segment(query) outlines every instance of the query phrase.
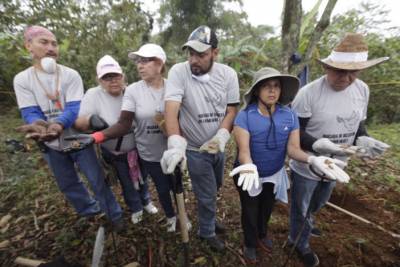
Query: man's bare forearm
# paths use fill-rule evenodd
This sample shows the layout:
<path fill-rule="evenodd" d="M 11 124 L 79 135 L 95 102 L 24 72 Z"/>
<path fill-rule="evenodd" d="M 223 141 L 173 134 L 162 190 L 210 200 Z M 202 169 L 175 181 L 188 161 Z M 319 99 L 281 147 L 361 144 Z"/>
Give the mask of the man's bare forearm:
<path fill-rule="evenodd" d="M 233 123 L 235 118 L 238 111 L 238 107 L 237 105 L 235 106 L 228 106 L 226 112 L 226 114 L 221 124 L 221 127 L 219 128 L 224 128 L 231 132 L 233 128 Z"/>
<path fill-rule="evenodd" d="M 165 123 L 166 131 L 168 136 L 175 135 L 181 135 L 181 133 L 179 125 L 178 116 L 180 107 L 180 103 L 175 101 L 166 101 L 165 106 Z"/>

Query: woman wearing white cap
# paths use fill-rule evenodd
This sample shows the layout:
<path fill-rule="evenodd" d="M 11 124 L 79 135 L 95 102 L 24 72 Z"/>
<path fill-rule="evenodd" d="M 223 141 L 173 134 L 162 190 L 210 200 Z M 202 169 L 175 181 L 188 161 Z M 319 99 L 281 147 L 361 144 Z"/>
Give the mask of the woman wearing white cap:
<path fill-rule="evenodd" d="M 97 78 L 99 86 L 89 89 L 85 94 L 82 101 L 79 113 L 79 117 L 75 123 L 75 127 L 83 131 L 98 131 L 116 123 L 120 113 L 125 87 L 125 82 L 123 73 L 121 68 L 117 61 L 109 55 L 106 55 L 98 61 L 97 68 Z M 142 220 L 143 209 L 151 214 L 157 213 L 157 209 L 151 202 L 146 180 L 139 188 L 135 189 L 133 181 L 138 172 L 134 173 L 134 168 L 129 160 L 137 154 L 134 135 L 132 129 L 128 133 L 118 138 L 111 139 L 101 144 L 101 150 L 103 158 L 106 162 L 112 166 L 121 184 L 124 199 L 132 214 L 131 219 L 134 224 Z"/>
<path fill-rule="evenodd" d="M 170 193 L 172 187 L 171 176 L 163 174 L 160 164 L 160 160 L 164 151 L 167 147 L 167 140 L 160 127 L 157 119 L 163 110 L 163 99 L 166 81 L 162 76 L 166 59 L 166 55 L 163 49 L 159 45 L 153 44 L 145 44 L 137 51 L 129 53 L 129 58 L 133 59 L 137 65 L 137 69 L 142 80 L 129 85 L 126 89 L 123 99 L 120 116 L 117 123 L 105 130 L 96 132 L 91 135 L 92 140 L 96 143 L 101 143 L 108 139 L 120 137 L 129 132 L 132 124 L 134 121 L 136 126 L 134 131 L 137 148 L 139 155 L 142 174 L 144 178 L 149 175 L 153 178 L 158 194 L 161 205 L 167 218 L 167 231 L 172 232 L 176 230 L 176 218 Z M 189 221 L 187 226 L 191 227 Z"/>
<path fill-rule="evenodd" d="M 272 241 L 267 235 L 267 226 L 276 199 L 287 203 L 287 190 L 289 186 L 289 182 L 284 165 L 286 153 L 292 158 L 310 164 L 317 171 L 326 175 L 330 178 L 348 180 L 348 175 L 334 164 L 345 164 L 336 160 L 325 157 L 310 156 L 301 150 L 300 146 L 298 118 L 292 110 L 284 105 L 290 103 L 298 91 L 299 85 L 298 79 L 294 76 L 282 74 L 275 69 L 266 67 L 261 69 L 255 73 L 253 84 L 244 96 L 245 107 L 239 113 L 235 119 L 234 126 L 234 134 L 238 147 L 238 159 L 235 164 L 236 168 L 229 174 L 234 177 L 240 197 L 242 212 L 242 224 L 244 235 L 244 255 L 247 262 L 256 263 L 256 247 L 258 246 L 267 253 L 271 253 L 272 247 Z M 325 165 L 324 160 L 330 160 L 332 166 Z"/>
<path fill-rule="evenodd" d="M 124 102 L 123 109 L 134 113 L 137 126 L 135 132 L 138 148 L 142 173 L 145 178 L 149 174 L 155 183 L 161 205 L 167 218 L 167 231 L 171 232 L 175 231 L 176 225 L 176 219 L 171 197 L 170 193 L 173 187 L 172 181 L 170 175 L 165 175 L 162 171 L 160 164 L 162 153 L 167 149 L 167 140 L 158 119 L 164 110 L 164 96 L 165 86 L 167 81 L 163 77 L 165 67 L 166 55 L 163 49 L 158 45 L 149 43 L 144 45 L 137 51 L 129 53 L 129 58 L 133 59 L 137 66 L 137 70 L 142 80 L 135 83 L 129 86 L 127 95 Z"/>

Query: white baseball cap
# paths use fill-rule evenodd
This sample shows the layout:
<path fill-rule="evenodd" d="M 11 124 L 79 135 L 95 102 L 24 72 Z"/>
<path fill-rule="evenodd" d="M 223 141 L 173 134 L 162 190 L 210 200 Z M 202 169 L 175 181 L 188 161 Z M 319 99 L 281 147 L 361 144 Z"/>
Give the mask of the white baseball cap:
<path fill-rule="evenodd" d="M 156 44 L 150 43 L 147 44 L 143 45 L 139 48 L 139 50 L 134 52 L 130 52 L 128 55 L 129 58 L 134 59 L 139 56 L 139 57 L 143 57 L 148 58 L 155 57 L 161 60 L 164 64 L 166 60 L 166 55 L 162 47 Z"/>
<path fill-rule="evenodd" d="M 121 74 L 123 73 L 121 68 L 119 64 L 115 59 L 108 55 L 105 55 L 98 61 L 96 69 L 97 73 L 97 76 L 100 80 L 105 74 L 112 73 L 116 73 Z"/>

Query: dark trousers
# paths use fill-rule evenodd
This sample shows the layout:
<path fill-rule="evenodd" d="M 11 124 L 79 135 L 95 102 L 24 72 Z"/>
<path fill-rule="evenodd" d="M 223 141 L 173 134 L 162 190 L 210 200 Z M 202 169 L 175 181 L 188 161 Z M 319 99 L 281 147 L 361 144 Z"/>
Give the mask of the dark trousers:
<path fill-rule="evenodd" d="M 131 212 L 135 213 L 143 210 L 143 206 L 146 206 L 150 201 L 150 194 L 148 190 L 148 184 L 146 179 L 144 179 L 144 184 L 140 186 L 140 190 L 136 190 L 130 176 L 129 169 L 129 164 L 127 158 L 127 154 L 115 155 L 106 149 L 102 147 L 101 150 L 104 161 L 115 169 L 116 173 L 121 185 L 124 199 Z"/>
<path fill-rule="evenodd" d="M 160 162 L 154 162 L 146 161 L 140 158 L 140 166 L 143 178 L 145 178 L 150 175 L 155 185 L 158 195 L 159 201 L 164 211 L 167 218 L 171 218 L 171 217 L 175 216 L 175 213 L 170 192 L 173 191 L 172 177 L 163 173 L 161 167 Z"/>
<path fill-rule="evenodd" d="M 261 193 L 255 197 L 251 197 L 247 192 L 242 190 L 242 188 L 237 186 L 238 176 L 234 176 L 234 181 L 237 189 L 239 193 L 241 205 L 241 219 L 242 227 L 244 235 L 245 246 L 251 248 L 255 248 L 257 244 L 257 239 L 261 239 L 267 237 L 267 228 L 268 224 L 275 202 L 275 196 L 273 192 L 274 184 L 270 183 L 264 183 L 261 185 L 263 188 Z"/>

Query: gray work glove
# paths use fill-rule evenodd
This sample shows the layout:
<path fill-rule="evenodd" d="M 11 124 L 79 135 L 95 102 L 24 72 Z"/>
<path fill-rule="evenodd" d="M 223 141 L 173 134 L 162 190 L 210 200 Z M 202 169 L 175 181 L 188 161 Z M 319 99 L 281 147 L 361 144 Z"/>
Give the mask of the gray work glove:
<path fill-rule="evenodd" d="M 368 158 L 375 158 L 383 154 L 390 146 L 387 144 L 371 137 L 365 136 L 359 136 L 356 141 L 356 145 L 363 149 L 361 149 L 357 151 L 357 155 Z"/>
<path fill-rule="evenodd" d="M 171 135 L 168 139 L 168 149 L 164 151 L 163 155 L 160 162 L 162 168 L 163 174 L 169 174 L 173 173 L 177 165 L 180 164 L 181 169 L 183 172 L 186 168 L 186 151 L 187 143 L 186 139 L 179 135 Z"/>
<path fill-rule="evenodd" d="M 220 128 L 214 136 L 200 147 L 200 151 L 203 152 L 207 152 L 211 154 L 216 154 L 219 152 L 224 152 L 225 146 L 227 142 L 228 142 L 230 138 L 230 134 L 228 130 L 224 128 Z"/>
<path fill-rule="evenodd" d="M 355 149 L 351 147 L 344 147 L 336 144 L 332 142 L 327 138 L 321 138 L 319 139 L 313 143 L 312 147 L 314 151 L 322 155 L 330 155 L 345 156 L 349 156 L 355 154 Z"/>
<path fill-rule="evenodd" d="M 309 165 L 311 165 L 314 171 L 319 176 L 325 177 L 330 180 L 335 180 L 342 183 L 348 183 L 350 179 L 349 175 L 342 169 L 346 166 L 346 163 L 337 159 L 335 159 L 323 156 L 309 156 L 307 161 Z"/>

